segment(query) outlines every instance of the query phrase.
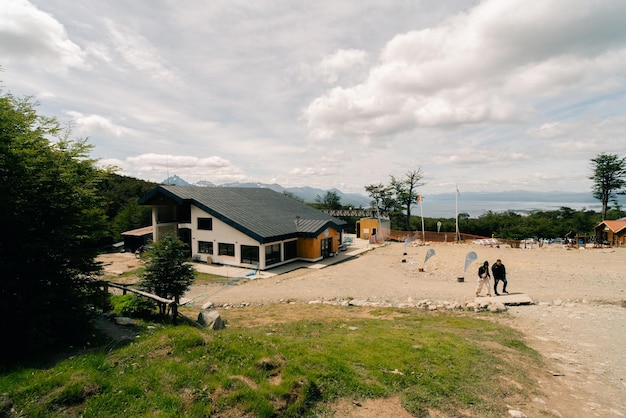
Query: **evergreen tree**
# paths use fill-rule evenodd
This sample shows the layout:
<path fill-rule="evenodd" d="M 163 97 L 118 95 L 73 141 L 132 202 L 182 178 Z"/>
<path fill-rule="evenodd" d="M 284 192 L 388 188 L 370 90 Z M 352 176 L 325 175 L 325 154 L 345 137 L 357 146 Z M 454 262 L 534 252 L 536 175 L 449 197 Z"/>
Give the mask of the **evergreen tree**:
<path fill-rule="evenodd" d="M 101 267 L 95 262 L 98 242 L 106 231 L 106 218 L 96 195 L 96 185 L 104 174 L 88 156 L 91 147 L 83 140 L 68 140 L 69 132 L 62 129 L 56 119 L 41 116 L 36 113 L 35 104 L 29 98 L 19 99 L 3 93 L 0 97 L 0 232 L 0 311 L 5 335 L 11 341 L 2 348 L 10 357 L 45 348 L 56 342 L 65 342 L 87 328 L 89 296 L 97 292 L 92 280 L 98 276 Z"/>
<path fill-rule="evenodd" d="M 625 194 L 626 180 L 626 158 L 620 158 L 616 155 L 612 154 L 601 154 L 591 160 L 592 164 L 593 175 L 588 178 L 594 181 L 593 188 L 593 197 L 601 201 L 602 207 L 601 213 L 602 215 L 602 220 L 605 220 L 608 209 L 608 203 L 610 199 L 614 199 L 617 194 Z"/>
<path fill-rule="evenodd" d="M 327 191 L 323 196 L 317 195 L 316 198 L 316 203 L 320 205 L 323 209 L 334 210 L 338 210 L 342 208 L 340 195 L 338 195 L 336 191 Z"/>
<path fill-rule="evenodd" d="M 154 242 L 152 250 L 146 252 L 144 256 L 147 258 L 144 276 L 140 283 L 142 288 L 163 298 L 170 299 L 174 298 L 178 301 L 184 292 L 188 290 L 192 283 L 195 275 L 195 271 L 190 264 L 185 262 L 187 247 L 182 241 L 172 236 L 168 235 Z M 161 313 L 165 313 L 165 307 L 161 305 Z"/>

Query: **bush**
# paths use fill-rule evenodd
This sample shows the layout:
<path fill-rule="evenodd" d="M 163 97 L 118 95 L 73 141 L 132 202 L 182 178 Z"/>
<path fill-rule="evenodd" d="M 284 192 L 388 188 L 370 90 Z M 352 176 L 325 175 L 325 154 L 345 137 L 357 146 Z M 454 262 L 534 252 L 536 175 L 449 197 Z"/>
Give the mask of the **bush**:
<path fill-rule="evenodd" d="M 152 317 L 155 312 L 157 304 L 151 300 L 137 296 L 136 294 L 127 294 L 125 295 L 113 295 L 110 297 L 110 301 L 112 308 L 111 312 L 117 316 L 123 316 L 148 319 L 148 318 Z"/>

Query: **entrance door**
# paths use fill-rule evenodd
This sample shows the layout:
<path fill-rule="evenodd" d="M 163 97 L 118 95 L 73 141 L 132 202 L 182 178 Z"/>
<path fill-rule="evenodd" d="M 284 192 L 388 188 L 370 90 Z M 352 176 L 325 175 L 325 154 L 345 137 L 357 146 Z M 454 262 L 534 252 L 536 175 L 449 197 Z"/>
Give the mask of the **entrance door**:
<path fill-rule="evenodd" d="M 178 231 L 178 236 L 180 240 L 187 244 L 186 255 L 191 257 L 192 249 L 191 245 L 192 237 L 191 229 L 187 228 L 180 228 Z"/>
<path fill-rule="evenodd" d="M 332 238 L 333 240 L 332 236 L 331 238 L 322 239 L 321 242 L 321 254 L 322 258 L 326 258 L 330 257 L 330 253 L 332 252 Z"/>

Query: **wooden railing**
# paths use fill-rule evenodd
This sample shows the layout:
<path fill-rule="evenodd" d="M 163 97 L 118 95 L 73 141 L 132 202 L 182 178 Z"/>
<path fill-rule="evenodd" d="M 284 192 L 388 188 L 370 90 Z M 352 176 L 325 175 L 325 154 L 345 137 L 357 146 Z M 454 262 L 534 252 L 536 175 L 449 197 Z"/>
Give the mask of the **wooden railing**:
<path fill-rule="evenodd" d="M 374 209 L 346 209 L 334 210 L 324 209 L 320 211 L 335 217 L 364 217 L 373 218 L 380 217 L 380 219 L 389 220 L 388 214 L 382 211 L 378 212 Z"/>
<path fill-rule="evenodd" d="M 456 241 L 454 231 L 450 232 L 446 232 L 424 231 L 410 231 L 390 230 L 387 239 L 392 241 L 403 242 L 408 238 L 411 242 L 424 240 L 426 242 L 445 242 L 450 243 L 461 242 L 471 242 L 479 240 L 487 240 L 491 238 L 459 232 L 459 240 Z M 497 242 L 504 245 L 508 245 L 514 248 L 520 248 L 520 240 L 508 240 L 498 238 Z"/>
<path fill-rule="evenodd" d="M 108 287 L 113 287 L 122 290 L 123 295 L 129 292 L 134 293 L 140 296 L 153 300 L 162 307 L 168 307 L 171 309 L 172 319 L 172 323 L 175 324 L 177 323 L 178 311 L 178 306 L 179 302 L 177 298 L 169 299 L 163 298 L 157 295 L 139 290 L 120 284 L 106 281 L 102 281 L 105 291 L 108 292 Z M 165 309 L 161 309 L 161 311 L 165 312 Z"/>

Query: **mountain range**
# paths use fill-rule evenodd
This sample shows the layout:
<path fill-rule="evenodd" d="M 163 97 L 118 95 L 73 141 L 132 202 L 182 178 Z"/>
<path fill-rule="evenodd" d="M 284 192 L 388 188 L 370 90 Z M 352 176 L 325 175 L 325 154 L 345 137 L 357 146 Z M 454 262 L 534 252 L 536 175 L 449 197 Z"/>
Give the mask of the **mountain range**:
<path fill-rule="evenodd" d="M 577 209 L 587 208 L 593 210 L 598 210 L 599 201 L 593 197 L 591 191 L 585 192 L 565 192 L 561 191 L 537 192 L 517 190 L 517 191 L 481 192 L 462 192 L 458 199 L 459 213 L 466 212 L 476 217 L 489 210 L 496 212 L 507 210 L 511 210 L 522 213 L 537 210 L 555 210 L 562 206 Z M 174 174 L 161 183 L 166 184 L 185 186 L 191 185 L 209 187 L 253 187 L 268 188 L 280 193 L 288 192 L 308 203 L 315 203 L 317 196 L 322 197 L 329 191 L 334 192 L 338 195 L 343 206 L 351 206 L 355 208 L 369 208 L 371 200 L 367 195 L 356 193 L 345 193 L 335 188 L 327 190 L 305 186 L 299 187 L 285 188 L 278 184 L 269 184 L 256 182 L 215 184 L 209 181 L 202 181 L 192 184 Z M 424 211 L 429 213 L 429 216 L 439 216 L 443 214 L 453 217 L 455 212 L 455 205 L 456 193 L 450 192 L 423 196 Z M 621 206 L 626 206 L 626 197 L 619 195 L 618 200 Z"/>
<path fill-rule="evenodd" d="M 191 184 L 175 174 L 162 181 L 162 184 L 182 186 L 221 187 L 232 187 L 267 188 L 280 193 L 286 192 L 290 193 L 308 203 L 315 203 L 317 196 L 322 197 L 328 192 L 334 192 L 338 195 L 343 206 L 352 206 L 356 208 L 369 208 L 371 199 L 366 195 L 355 193 L 345 193 L 335 188 L 328 190 L 314 188 L 306 186 L 300 187 L 285 188 L 278 184 L 255 183 L 251 182 L 242 183 L 238 182 L 232 183 L 226 183 L 217 185 L 209 181 L 204 180 Z"/>

